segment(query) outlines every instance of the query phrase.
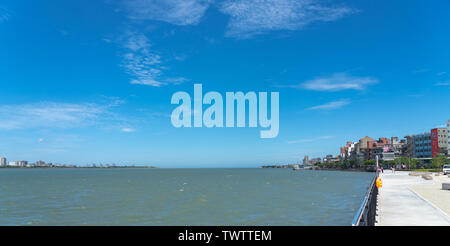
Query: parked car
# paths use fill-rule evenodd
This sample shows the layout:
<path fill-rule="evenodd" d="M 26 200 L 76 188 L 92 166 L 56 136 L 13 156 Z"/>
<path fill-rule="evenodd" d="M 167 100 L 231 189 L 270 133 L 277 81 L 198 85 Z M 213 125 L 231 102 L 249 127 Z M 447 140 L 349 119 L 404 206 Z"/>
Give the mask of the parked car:
<path fill-rule="evenodd" d="M 446 174 L 450 174 L 450 165 L 446 164 L 448 165 L 444 165 L 443 168 L 444 176 Z"/>

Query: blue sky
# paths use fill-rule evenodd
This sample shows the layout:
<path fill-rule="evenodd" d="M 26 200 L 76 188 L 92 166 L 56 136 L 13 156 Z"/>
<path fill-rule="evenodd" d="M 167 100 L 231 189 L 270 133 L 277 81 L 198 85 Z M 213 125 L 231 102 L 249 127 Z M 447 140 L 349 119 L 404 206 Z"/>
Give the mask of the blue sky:
<path fill-rule="evenodd" d="M 362 137 L 402 136 L 422 132 L 444 124 L 450 117 L 450 37 L 448 12 L 450 5 L 449 1 L 324 1 L 302 0 L 264 1 L 137 0 L 123 1 L 7 1 L 0 2 L 0 155 L 12 160 L 45 161 L 80 164 L 101 163 L 132 164 L 150 164 L 162 167 L 247 167 L 278 163 L 299 162 L 305 154 L 313 157 L 337 153 L 346 140 L 355 141 Z M 280 131 L 277 138 L 261 140 L 258 128 L 173 128 L 170 122 L 170 115 L 175 106 L 170 104 L 171 95 L 179 90 L 193 94 L 193 83 L 202 83 L 204 92 L 217 91 L 223 94 L 228 91 L 280 92 Z"/>

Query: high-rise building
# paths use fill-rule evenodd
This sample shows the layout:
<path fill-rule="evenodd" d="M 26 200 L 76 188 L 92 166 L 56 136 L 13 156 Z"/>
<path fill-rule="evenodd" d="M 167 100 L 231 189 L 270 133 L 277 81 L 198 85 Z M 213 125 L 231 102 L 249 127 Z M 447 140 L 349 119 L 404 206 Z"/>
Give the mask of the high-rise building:
<path fill-rule="evenodd" d="M 46 166 L 46 163 L 43 161 L 40 160 L 36 161 L 36 166 L 40 167 L 45 166 Z"/>
<path fill-rule="evenodd" d="M 22 161 L 18 161 L 18 166 L 21 167 L 26 167 L 28 164 L 28 162 L 23 160 Z"/>
<path fill-rule="evenodd" d="M 3 156 L 0 160 L 0 165 L 1 167 L 5 167 L 7 164 L 7 159 L 4 157 Z"/>

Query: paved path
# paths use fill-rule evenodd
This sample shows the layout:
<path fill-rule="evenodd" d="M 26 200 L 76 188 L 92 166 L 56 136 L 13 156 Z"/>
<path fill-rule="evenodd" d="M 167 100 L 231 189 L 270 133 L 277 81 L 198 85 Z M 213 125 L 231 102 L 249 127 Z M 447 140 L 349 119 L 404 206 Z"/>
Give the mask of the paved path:
<path fill-rule="evenodd" d="M 397 172 L 393 175 L 390 170 L 385 170 L 384 174 L 380 174 L 383 184 L 378 197 L 377 226 L 425 226 L 450 225 L 450 217 L 441 210 L 411 190 L 408 186 L 420 184 L 433 184 L 433 181 L 429 181 L 416 177 L 408 176 L 408 172 Z"/>

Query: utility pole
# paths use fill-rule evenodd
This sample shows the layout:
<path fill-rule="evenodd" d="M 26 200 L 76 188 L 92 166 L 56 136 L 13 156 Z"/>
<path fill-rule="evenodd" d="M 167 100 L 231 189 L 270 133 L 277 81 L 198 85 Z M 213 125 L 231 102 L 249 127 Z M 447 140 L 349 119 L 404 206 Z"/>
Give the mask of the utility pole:
<path fill-rule="evenodd" d="M 379 157 L 380 156 L 376 155 L 376 167 L 377 177 L 379 174 Z"/>
<path fill-rule="evenodd" d="M 408 170 L 410 170 L 410 167 L 411 157 L 409 154 L 408 165 Z"/>

